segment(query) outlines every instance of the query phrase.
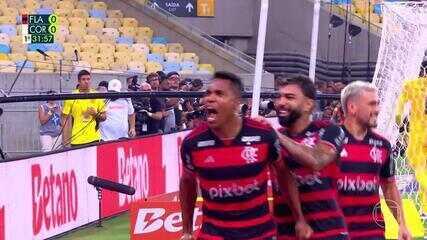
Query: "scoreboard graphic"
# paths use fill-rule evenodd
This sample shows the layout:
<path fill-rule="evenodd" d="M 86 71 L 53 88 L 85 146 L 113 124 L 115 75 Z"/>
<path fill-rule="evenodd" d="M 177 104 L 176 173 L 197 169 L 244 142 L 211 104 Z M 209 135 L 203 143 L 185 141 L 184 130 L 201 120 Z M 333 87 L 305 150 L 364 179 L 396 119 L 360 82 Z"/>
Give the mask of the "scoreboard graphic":
<path fill-rule="evenodd" d="M 37 43 L 54 43 L 55 35 L 58 29 L 59 17 L 55 14 L 40 14 L 38 15 L 22 15 L 22 28 L 23 42 L 24 44 Z"/>

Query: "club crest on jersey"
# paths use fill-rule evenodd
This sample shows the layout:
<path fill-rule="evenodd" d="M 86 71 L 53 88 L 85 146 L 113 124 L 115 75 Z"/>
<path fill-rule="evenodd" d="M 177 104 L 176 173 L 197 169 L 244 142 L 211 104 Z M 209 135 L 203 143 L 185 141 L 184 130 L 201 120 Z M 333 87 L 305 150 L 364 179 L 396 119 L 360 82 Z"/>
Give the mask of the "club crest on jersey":
<path fill-rule="evenodd" d="M 241 157 L 246 160 L 246 162 L 247 164 L 254 163 L 258 161 L 258 156 L 257 151 L 258 153 L 258 148 L 253 147 L 249 146 L 245 146 L 241 153 Z"/>
<path fill-rule="evenodd" d="M 380 149 L 375 146 L 370 150 L 370 155 L 372 159 L 374 162 L 375 163 L 380 163 L 381 165 L 382 161 L 382 153 Z"/>

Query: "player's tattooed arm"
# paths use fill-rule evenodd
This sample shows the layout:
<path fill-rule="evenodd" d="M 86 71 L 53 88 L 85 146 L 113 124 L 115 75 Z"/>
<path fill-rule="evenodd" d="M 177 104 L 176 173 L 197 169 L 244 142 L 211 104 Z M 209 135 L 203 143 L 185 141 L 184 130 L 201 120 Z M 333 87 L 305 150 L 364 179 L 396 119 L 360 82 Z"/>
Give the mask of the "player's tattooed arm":
<path fill-rule="evenodd" d="M 323 129 L 319 132 L 320 137 L 320 141 L 316 145 L 312 147 L 299 143 L 284 135 L 279 133 L 279 139 L 281 144 L 289 153 L 293 158 L 301 164 L 312 169 L 317 171 L 320 170 L 332 162 L 337 160 L 338 156 L 340 152 L 344 141 L 345 133 L 340 127 L 335 125 L 332 125 L 328 127 Z"/>

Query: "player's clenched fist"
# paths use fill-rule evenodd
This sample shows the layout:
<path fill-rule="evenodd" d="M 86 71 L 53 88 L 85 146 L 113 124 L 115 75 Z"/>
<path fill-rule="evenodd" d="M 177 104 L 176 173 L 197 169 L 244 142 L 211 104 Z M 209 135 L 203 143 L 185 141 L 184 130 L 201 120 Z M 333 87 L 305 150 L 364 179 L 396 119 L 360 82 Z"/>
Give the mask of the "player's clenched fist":
<path fill-rule="evenodd" d="M 295 225 L 295 229 L 296 235 L 298 239 L 309 239 L 313 233 L 313 231 L 311 227 L 309 226 L 307 222 L 303 221 L 297 221 Z"/>
<path fill-rule="evenodd" d="M 183 235 L 180 239 L 181 240 L 194 240 L 194 239 L 191 234 L 186 233 L 184 234 Z"/>

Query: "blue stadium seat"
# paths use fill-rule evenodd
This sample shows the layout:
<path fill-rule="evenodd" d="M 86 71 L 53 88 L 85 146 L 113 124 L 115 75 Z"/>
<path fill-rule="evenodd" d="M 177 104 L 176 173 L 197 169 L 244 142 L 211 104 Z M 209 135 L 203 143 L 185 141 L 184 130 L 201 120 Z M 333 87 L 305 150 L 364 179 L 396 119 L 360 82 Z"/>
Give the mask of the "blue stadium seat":
<path fill-rule="evenodd" d="M 9 45 L 4 44 L 0 44 L 0 53 L 2 53 L 9 54 L 11 50 L 9 46 Z"/>
<path fill-rule="evenodd" d="M 106 11 L 97 9 L 91 9 L 89 12 L 90 17 L 96 18 L 100 18 L 103 19 L 107 18 L 107 16 Z"/>
<path fill-rule="evenodd" d="M 64 50 L 64 49 L 61 43 L 54 43 L 50 44 L 47 44 L 48 51 L 59 52 L 63 52 Z"/>
<path fill-rule="evenodd" d="M 122 37 L 118 37 L 116 40 L 116 43 L 121 44 L 127 44 L 132 45 L 134 42 L 133 38 L 128 36 L 120 36 Z"/>
<path fill-rule="evenodd" d="M 169 42 L 167 37 L 161 36 L 154 36 L 152 39 L 152 43 L 161 44 L 165 44 L 165 45 Z"/>
<path fill-rule="evenodd" d="M 37 49 L 47 52 L 45 51 L 48 51 L 48 44 L 28 44 L 27 49 L 27 51 L 37 51 Z"/>
<path fill-rule="evenodd" d="M 27 61 L 26 66 L 25 64 L 24 70 L 26 70 L 28 69 L 29 71 L 31 68 L 34 73 L 34 63 L 30 61 Z M 21 61 L 17 61 L 16 64 L 17 69 L 21 68 L 24 62 L 23 60 L 19 60 Z"/>
<path fill-rule="evenodd" d="M 164 62 L 163 65 L 163 70 L 167 75 L 170 72 L 177 72 L 181 71 L 181 65 L 179 63 L 173 62 Z"/>
<path fill-rule="evenodd" d="M 190 61 L 184 61 L 181 63 L 181 67 L 183 71 L 186 70 L 190 70 L 194 72 L 198 70 L 198 67 L 194 62 Z"/>
<path fill-rule="evenodd" d="M 164 59 L 162 55 L 155 53 L 151 54 L 148 54 L 147 59 L 147 61 L 152 61 L 157 62 L 161 64 L 164 62 Z"/>
<path fill-rule="evenodd" d="M 15 36 L 17 35 L 17 31 L 15 26 L 13 25 L 7 24 L 3 24 L 1 25 L 0 26 L 0 33 L 4 33 L 10 36 Z"/>
<path fill-rule="evenodd" d="M 351 4 L 352 1 L 350 0 L 332 0 L 332 4 Z"/>
<path fill-rule="evenodd" d="M 382 11 L 381 4 L 375 4 L 374 7 L 374 13 L 375 13 L 379 15 L 383 14 L 382 13 Z"/>
<path fill-rule="evenodd" d="M 44 14 L 49 15 L 54 13 L 53 9 L 51 8 L 38 8 L 40 9 L 36 9 L 36 14 Z"/>

